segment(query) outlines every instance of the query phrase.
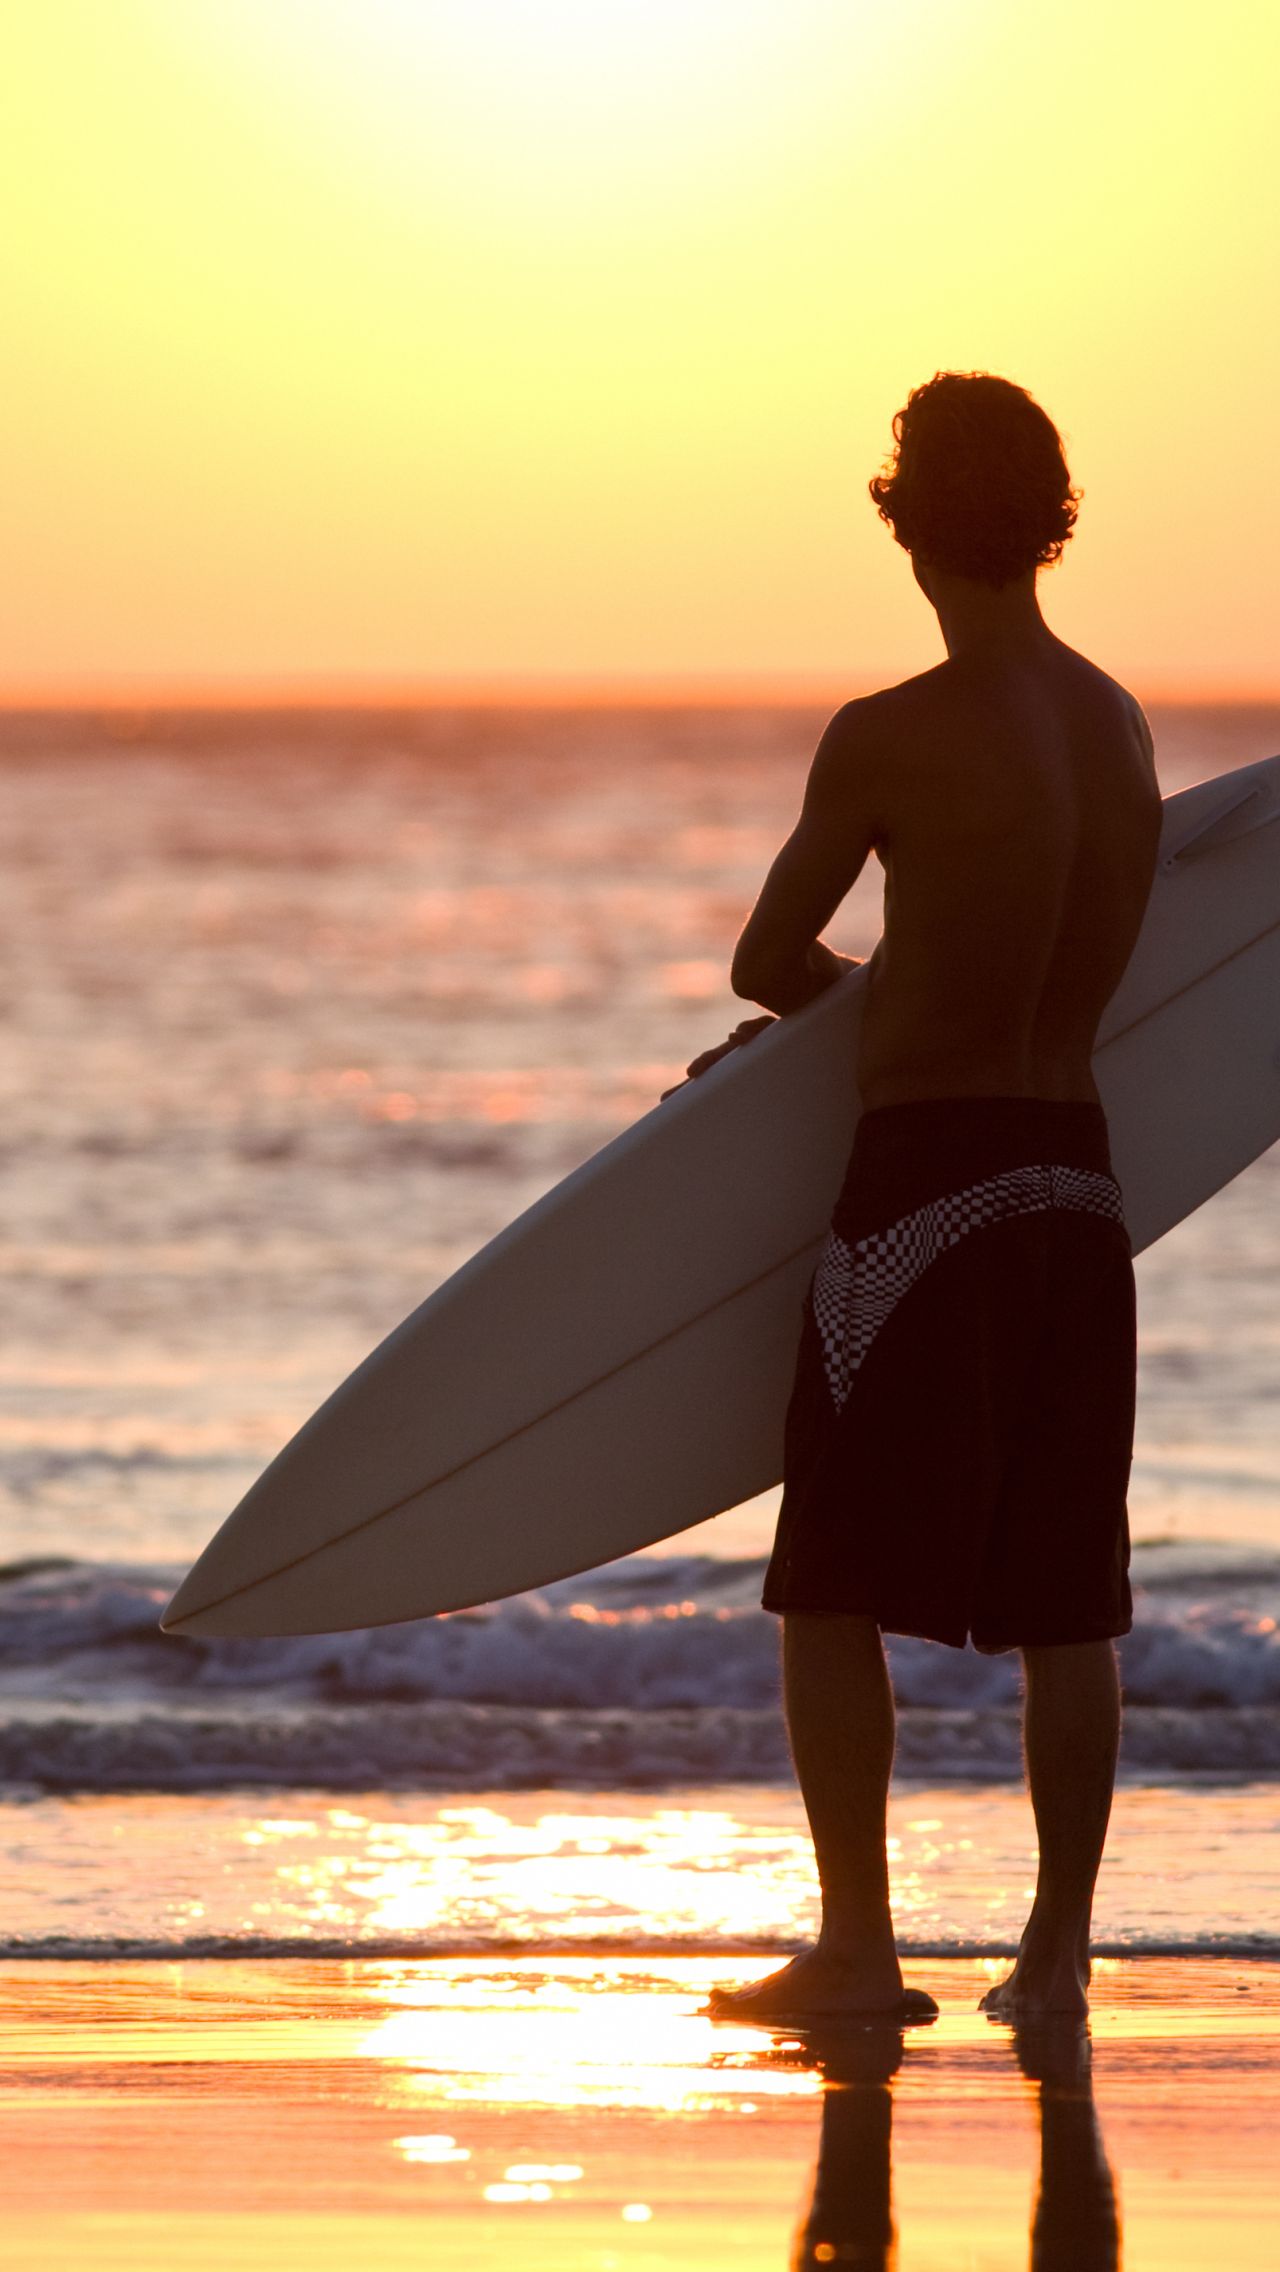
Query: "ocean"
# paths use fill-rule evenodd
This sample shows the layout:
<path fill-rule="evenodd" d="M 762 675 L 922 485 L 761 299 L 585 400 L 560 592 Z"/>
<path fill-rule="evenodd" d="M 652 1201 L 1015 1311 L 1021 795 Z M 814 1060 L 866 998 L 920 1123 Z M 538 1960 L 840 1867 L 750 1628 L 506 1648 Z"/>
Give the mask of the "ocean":
<path fill-rule="evenodd" d="M 788 1946 L 813 1918 L 813 1878 L 778 1715 L 776 1628 L 756 1607 L 776 1493 L 628 1561 L 485 1611 L 369 1633 L 252 1644 L 163 1638 L 155 1618 L 182 1571 L 271 1454 L 345 1370 L 481 1242 L 642 1111 L 741 1015 L 726 981 L 731 945 L 796 806 L 821 717 L 811 710 L 631 710 L 12 715 L 0 722 L 4 1213 L 0 1239 L 0 1953 L 250 1953 L 541 1945 Z M 1138 1261 L 1142 1369 L 1133 1491 L 1137 1625 L 1122 1649 L 1127 1702 L 1124 1779 L 1098 1913 L 1105 1946 L 1280 1950 L 1280 1440 L 1280 1147 Z M 894 1878 L 905 1943 L 941 1953 L 998 1950 L 1015 1942 L 1034 1848 L 1019 1780 L 1015 1665 L 900 1641 L 891 1650 L 901 1713 Z M 1152 718 L 1166 791 L 1280 748 L 1280 708 L 1155 709 Z M 865 877 L 830 933 L 837 946 L 865 954 L 880 928 L 875 878 Z"/>

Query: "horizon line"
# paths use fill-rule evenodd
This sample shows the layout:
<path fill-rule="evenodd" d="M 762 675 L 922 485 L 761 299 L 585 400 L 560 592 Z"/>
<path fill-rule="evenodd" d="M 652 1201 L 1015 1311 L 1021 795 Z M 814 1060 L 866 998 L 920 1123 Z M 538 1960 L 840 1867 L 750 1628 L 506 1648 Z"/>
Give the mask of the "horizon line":
<path fill-rule="evenodd" d="M 827 707 L 901 682 L 898 677 L 834 672 L 590 673 L 349 674 L 329 677 L 311 673 L 201 676 L 194 674 L 88 674 L 62 680 L 0 681 L 0 716 L 16 713 L 295 710 L 396 710 L 540 708 Z M 1192 675 L 1135 686 L 1142 701 L 1153 705 L 1254 707 L 1280 704 L 1280 682 Z"/>

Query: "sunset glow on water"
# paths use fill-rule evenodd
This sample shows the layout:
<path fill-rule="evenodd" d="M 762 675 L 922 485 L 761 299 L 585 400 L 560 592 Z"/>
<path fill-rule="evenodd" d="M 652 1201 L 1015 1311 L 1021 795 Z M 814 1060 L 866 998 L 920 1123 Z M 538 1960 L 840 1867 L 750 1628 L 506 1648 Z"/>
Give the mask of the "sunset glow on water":
<path fill-rule="evenodd" d="M 656 1962 L 676 1952 L 790 1952 L 816 1929 L 818 1888 L 798 1794 L 792 1787 L 735 1787 L 659 1794 L 497 1793 L 439 1799 L 428 1793 L 361 1793 L 341 1802 L 315 1791 L 246 1794 L 27 1797 L 10 1821 L 11 1844 L 0 1862 L 0 1893 L 10 1954 L 275 1954 L 445 1954 L 515 1949 L 652 1950 Z M 1122 1786 L 1098 1898 L 1094 1936 L 1100 1950 L 1275 1955 L 1275 1840 L 1280 1820 L 1280 1783 Z M 888 1852 L 898 1941 L 913 1955 L 1012 1952 L 1034 1883 L 1034 1837 L 1029 1806 L 1017 1788 L 907 1785 L 893 1798 Z M 49 1908 L 49 1883 L 61 1886 L 55 1911 Z"/>

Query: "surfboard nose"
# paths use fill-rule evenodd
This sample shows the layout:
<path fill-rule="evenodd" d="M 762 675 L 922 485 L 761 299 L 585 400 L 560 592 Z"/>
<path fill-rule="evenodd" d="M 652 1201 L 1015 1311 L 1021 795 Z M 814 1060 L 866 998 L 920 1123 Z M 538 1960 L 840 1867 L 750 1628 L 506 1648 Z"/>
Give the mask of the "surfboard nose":
<path fill-rule="evenodd" d="M 243 1607 L 237 1592 L 229 1595 L 225 1586 L 220 1586 L 206 1566 L 207 1554 L 197 1561 L 161 1614 L 159 1624 L 161 1632 L 191 1635 L 243 1635 L 246 1629 L 243 1619 Z"/>
<path fill-rule="evenodd" d="M 280 1574 L 269 1572 L 229 1589 L 197 1564 L 159 1618 L 161 1632 L 181 1637 L 256 1638 L 343 1629 L 340 1612 L 330 1610 L 327 1618 L 303 1615 L 300 1621 L 280 1601 Z M 348 1618 L 347 1629 L 361 1620 Z"/>
<path fill-rule="evenodd" d="M 198 1562 L 184 1580 L 162 1613 L 159 1621 L 160 1631 L 167 1633 L 183 1631 L 194 1632 L 204 1630 L 201 1623 L 202 1612 L 208 1612 L 208 1602 L 200 1598 L 204 1590 L 194 1585 L 200 1567 Z"/>

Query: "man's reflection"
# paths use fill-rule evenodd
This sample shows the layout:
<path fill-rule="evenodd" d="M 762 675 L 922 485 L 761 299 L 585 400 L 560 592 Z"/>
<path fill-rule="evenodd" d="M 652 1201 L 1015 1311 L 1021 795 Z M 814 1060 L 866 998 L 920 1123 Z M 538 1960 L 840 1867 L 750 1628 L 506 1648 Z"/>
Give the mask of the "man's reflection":
<path fill-rule="evenodd" d="M 858 2268 L 858 2272 L 891 2272 L 897 2260 L 891 2173 L 892 2081 L 903 2061 L 902 2031 L 886 2025 L 811 2035 L 779 2056 L 821 2068 L 825 2080 L 818 2159 L 810 2205 L 792 2251 L 792 2272 L 828 2265 Z M 1013 2045 L 1021 2071 L 1038 2089 L 1040 2140 L 1039 2182 L 1030 2235 L 1030 2272 L 1119 2272 L 1121 2235 L 1114 2180 L 1102 2140 L 1092 2086 L 1090 2045 L 1086 2029 L 1071 2021 L 1014 2028 Z"/>
<path fill-rule="evenodd" d="M 1114 2180 L 1100 2130 L 1092 2085 L 1090 2044 L 1086 2030 L 1072 2023 L 1045 2023 L 1014 2028 L 1014 2047 L 1023 2075 L 1039 2086 L 1040 2142 L 1040 2183 L 1031 2232 L 1030 2272 L 1116 2272 L 1120 2259 L 1120 2228 Z"/>
<path fill-rule="evenodd" d="M 804 2055 L 823 2070 L 824 2085 L 818 2158 L 809 2212 L 797 2235 L 791 2261 L 794 2272 L 825 2265 L 853 2266 L 864 2272 L 890 2272 L 898 2257 L 891 2199 L 891 2081 L 903 2059 L 902 2031 L 889 2025 L 871 2025 L 864 2028 L 843 2030 L 826 2039 L 816 2034 L 809 2037 Z"/>

